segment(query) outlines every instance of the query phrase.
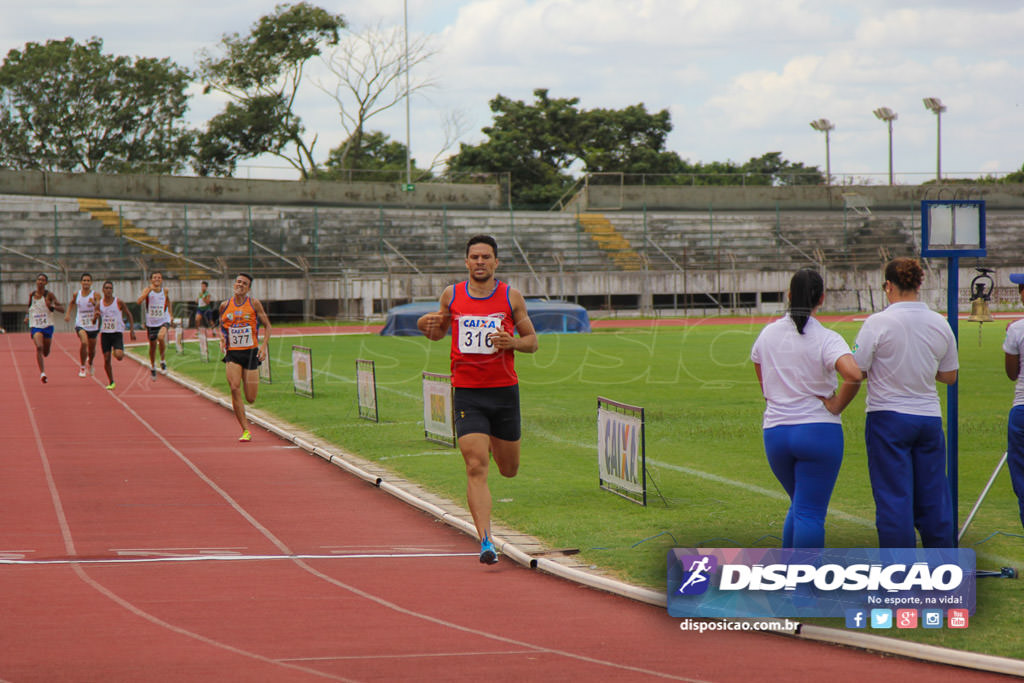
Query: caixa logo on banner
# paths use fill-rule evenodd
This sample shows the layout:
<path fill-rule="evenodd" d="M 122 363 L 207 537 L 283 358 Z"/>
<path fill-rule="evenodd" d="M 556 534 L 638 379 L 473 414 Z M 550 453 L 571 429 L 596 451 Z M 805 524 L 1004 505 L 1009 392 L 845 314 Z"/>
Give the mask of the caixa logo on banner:
<path fill-rule="evenodd" d="M 668 554 L 667 599 L 669 615 L 682 617 L 839 617 L 849 608 L 962 608 L 973 614 L 975 606 L 975 554 L 969 549 L 696 549 L 672 549 Z"/>

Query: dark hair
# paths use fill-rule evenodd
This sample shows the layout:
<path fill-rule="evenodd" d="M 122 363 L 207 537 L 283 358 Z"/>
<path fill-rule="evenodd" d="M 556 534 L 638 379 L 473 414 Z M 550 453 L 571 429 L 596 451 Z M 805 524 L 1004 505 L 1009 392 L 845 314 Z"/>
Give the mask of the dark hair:
<path fill-rule="evenodd" d="M 900 291 L 917 291 L 921 286 L 923 279 L 923 270 L 917 258 L 902 257 L 891 260 L 885 267 L 885 281 L 892 282 Z"/>
<path fill-rule="evenodd" d="M 86 277 L 92 278 L 91 274 L 87 272 L 83 272 L 80 278 L 80 280 L 85 278 Z"/>
<path fill-rule="evenodd" d="M 243 272 L 238 272 L 236 276 L 236 277 L 241 276 L 246 277 L 249 281 L 250 288 L 253 281 L 253 277 L 247 273 Z"/>
<path fill-rule="evenodd" d="M 39 277 L 43 277 L 46 278 L 47 284 L 49 279 L 48 277 L 49 276 L 44 273 L 38 273 L 36 277 L 37 280 Z"/>
<path fill-rule="evenodd" d="M 201 281 L 202 286 L 203 285 L 207 285 L 208 287 L 208 282 L 204 280 L 205 281 Z"/>
<path fill-rule="evenodd" d="M 112 288 L 113 284 L 112 281 L 108 280 L 107 280 L 103 282 L 102 287 L 104 287 L 109 284 Z"/>
<path fill-rule="evenodd" d="M 468 257 L 470 247 L 475 244 L 482 243 L 486 244 L 492 247 L 496 259 L 498 255 L 498 247 L 495 239 L 489 235 L 483 234 L 478 234 L 469 239 L 466 246 L 466 254 Z"/>
<path fill-rule="evenodd" d="M 790 303 L 789 312 L 799 333 L 804 335 L 804 329 L 813 309 L 819 304 L 824 293 L 824 284 L 822 276 L 816 271 L 808 269 L 802 269 L 793 276 L 790 283 Z"/>

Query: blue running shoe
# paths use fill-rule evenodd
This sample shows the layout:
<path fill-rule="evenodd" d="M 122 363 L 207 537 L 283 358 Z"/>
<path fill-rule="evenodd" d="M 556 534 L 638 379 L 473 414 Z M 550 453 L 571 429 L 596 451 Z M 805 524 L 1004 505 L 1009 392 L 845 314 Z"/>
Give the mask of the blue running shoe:
<path fill-rule="evenodd" d="M 480 561 L 481 563 L 491 565 L 496 564 L 498 561 L 497 553 L 489 537 L 485 536 L 481 544 Z"/>

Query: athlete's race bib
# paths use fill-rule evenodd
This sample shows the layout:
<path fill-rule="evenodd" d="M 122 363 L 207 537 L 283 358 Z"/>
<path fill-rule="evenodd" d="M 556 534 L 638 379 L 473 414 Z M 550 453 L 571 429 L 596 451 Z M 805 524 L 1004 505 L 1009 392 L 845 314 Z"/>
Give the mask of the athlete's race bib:
<path fill-rule="evenodd" d="M 490 339 L 490 335 L 501 330 L 501 319 L 496 317 L 476 316 L 460 316 L 459 321 L 458 350 L 464 354 L 495 354 L 497 350 Z"/>
<path fill-rule="evenodd" d="M 112 317 L 102 317 L 102 331 L 106 333 L 113 332 L 117 332 L 117 320 Z"/>
<path fill-rule="evenodd" d="M 32 327 L 39 329 L 44 328 L 49 326 L 48 317 L 46 313 L 37 312 L 33 312 L 32 321 Z"/>
<path fill-rule="evenodd" d="M 229 336 L 229 348 L 235 349 L 238 348 L 250 348 L 254 345 L 253 336 L 253 330 L 251 325 L 247 324 L 241 325 L 234 325 L 228 328 Z"/>

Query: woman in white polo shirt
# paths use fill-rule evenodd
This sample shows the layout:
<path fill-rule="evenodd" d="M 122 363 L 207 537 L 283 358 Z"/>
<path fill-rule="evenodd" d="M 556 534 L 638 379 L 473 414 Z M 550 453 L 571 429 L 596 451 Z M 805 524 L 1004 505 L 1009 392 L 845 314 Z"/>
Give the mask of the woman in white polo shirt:
<path fill-rule="evenodd" d="M 1008 325 L 1003 346 L 1004 354 L 1004 366 L 1007 377 L 1015 382 L 1015 389 L 1013 402 L 1008 419 L 1008 428 L 1007 465 L 1010 473 L 1012 489 L 1017 496 L 1021 522 L 1024 526 L 1024 373 L 1021 368 L 1024 364 L 1024 319 L 1019 319 Z M 1011 282 L 1017 285 L 1020 298 L 1024 303 L 1024 273 L 1015 273 L 1009 275 Z"/>
<path fill-rule="evenodd" d="M 824 301 L 824 284 L 820 274 L 812 270 L 800 270 L 790 282 L 788 315 L 764 327 L 752 349 L 751 356 L 766 404 L 763 422 L 765 451 L 770 467 L 791 499 L 783 530 L 783 547 L 824 548 L 824 519 L 843 456 L 843 435 L 840 414 L 860 389 L 861 374 L 845 341 L 839 334 L 824 327 L 811 315 Z M 845 380 L 837 393 L 837 371 Z"/>
<path fill-rule="evenodd" d="M 886 265 L 884 287 L 890 306 L 867 319 L 858 334 L 854 348 L 854 359 L 868 380 L 865 434 L 869 473 L 875 502 L 879 547 L 916 548 L 915 527 L 924 547 L 953 547 L 955 528 L 946 469 L 946 453 L 939 397 L 936 390 L 936 381 L 951 385 L 957 380 L 958 362 L 956 341 L 947 320 L 918 299 L 924 272 L 916 259 L 898 257 Z"/>

